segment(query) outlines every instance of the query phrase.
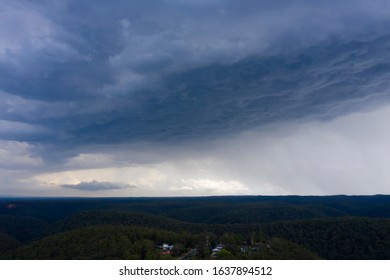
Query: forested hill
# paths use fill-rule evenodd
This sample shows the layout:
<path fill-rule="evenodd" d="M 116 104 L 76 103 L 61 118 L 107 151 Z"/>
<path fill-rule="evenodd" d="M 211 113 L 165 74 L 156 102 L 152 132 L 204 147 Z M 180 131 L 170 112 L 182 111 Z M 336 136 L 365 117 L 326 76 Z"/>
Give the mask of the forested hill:
<path fill-rule="evenodd" d="M 141 259 L 180 258 L 209 259 L 370 259 L 390 259 L 390 196 L 378 195 L 376 196 L 242 196 L 163 198 L 33 198 L 0 198 L 0 258 L 7 259 Z M 169 252 L 162 251 L 161 247 L 164 242 L 173 245 Z M 218 254 L 212 251 L 218 243 L 224 245 Z"/>

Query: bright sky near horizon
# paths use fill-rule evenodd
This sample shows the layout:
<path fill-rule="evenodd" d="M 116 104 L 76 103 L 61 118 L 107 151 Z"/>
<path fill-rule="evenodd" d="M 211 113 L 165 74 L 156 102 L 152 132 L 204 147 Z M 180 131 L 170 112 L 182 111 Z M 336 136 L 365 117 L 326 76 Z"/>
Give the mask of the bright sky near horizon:
<path fill-rule="evenodd" d="M 86 1 L 3 0 L 0 7 L 0 196 L 174 196 L 219 195 L 389 194 L 390 171 L 390 2 L 382 0 L 311 1 L 231 0 L 188 1 L 168 0 L 145 1 L 141 0 Z"/>

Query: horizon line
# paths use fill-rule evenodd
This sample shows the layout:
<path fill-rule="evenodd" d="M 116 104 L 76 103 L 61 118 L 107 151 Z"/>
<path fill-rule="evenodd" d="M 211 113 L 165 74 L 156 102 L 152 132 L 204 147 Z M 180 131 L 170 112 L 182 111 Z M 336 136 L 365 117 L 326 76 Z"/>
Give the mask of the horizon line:
<path fill-rule="evenodd" d="M 283 195 L 256 195 L 250 194 L 252 195 L 209 195 L 187 196 L 100 196 L 40 196 L 28 196 L 6 195 L 0 196 L 0 199 L 126 199 L 137 198 L 142 199 L 149 198 L 147 199 L 159 198 L 157 199 L 166 198 L 166 199 L 173 198 L 221 198 L 228 197 L 226 198 L 239 197 L 363 197 L 386 196 L 390 196 L 390 194 L 341 194 L 319 195 L 310 194 L 304 195 L 285 194 Z"/>

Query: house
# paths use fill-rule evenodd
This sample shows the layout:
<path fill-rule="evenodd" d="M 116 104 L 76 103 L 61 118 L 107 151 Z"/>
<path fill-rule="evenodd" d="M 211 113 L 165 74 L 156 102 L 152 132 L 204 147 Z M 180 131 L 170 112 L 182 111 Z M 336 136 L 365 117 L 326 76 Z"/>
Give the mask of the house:
<path fill-rule="evenodd" d="M 169 255 L 173 253 L 172 252 L 174 247 L 174 245 L 169 245 L 168 243 L 164 243 L 160 246 L 158 246 L 161 250 L 162 248 L 162 252 L 161 253 L 165 255 Z"/>
<path fill-rule="evenodd" d="M 212 248 L 212 252 L 211 256 L 213 257 L 216 257 L 219 252 L 223 249 L 224 245 L 222 244 L 218 244 L 213 250 Z"/>

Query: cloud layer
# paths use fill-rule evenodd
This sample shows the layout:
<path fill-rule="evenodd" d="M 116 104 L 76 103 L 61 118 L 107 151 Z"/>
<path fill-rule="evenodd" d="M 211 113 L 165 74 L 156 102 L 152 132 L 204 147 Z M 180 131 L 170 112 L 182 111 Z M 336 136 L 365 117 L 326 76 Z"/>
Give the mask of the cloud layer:
<path fill-rule="evenodd" d="M 388 149 L 388 137 L 384 121 L 388 116 L 390 69 L 389 41 L 390 13 L 389 1 L 276 1 L 191 1 L 161 0 L 150 3 L 146 1 L 29 1 L 3 1 L 0 5 L 0 15 L 4 24 L 0 26 L 0 194 L 62 195 L 99 190 L 102 195 L 111 195 L 110 190 L 115 189 L 115 195 L 164 195 L 338 193 L 385 192 L 388 178 L 381 173 L 388 163 L 382 154 Z M 138 186 L 134 189 L 119 187 L 125 186 Z"/>

